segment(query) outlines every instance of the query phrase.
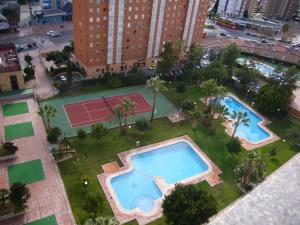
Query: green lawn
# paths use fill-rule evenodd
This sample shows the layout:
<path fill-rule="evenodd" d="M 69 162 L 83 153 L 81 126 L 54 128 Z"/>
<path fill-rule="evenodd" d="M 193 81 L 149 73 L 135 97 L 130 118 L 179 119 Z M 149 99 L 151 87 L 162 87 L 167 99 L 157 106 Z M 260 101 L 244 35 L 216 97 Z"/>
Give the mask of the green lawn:
<path fill-rule="evenodd" d="M 15 124 L 4 126 L 5 136 L 5 140 L 8 141 L 25 137 L 33 136 L 34 134 L 34 130 L 32 124 L 32 122 L 27 122 L 23 123 Z"/>
<path fill-rule="evenodd" d="M 56 219 L 54 215 L 50 216 L 43 218 L 39 220 L 34 221 L 26 224 L 24 225 L 57 225 Z"/>
<path fill-rule="evenodd" d="M 213 135 L 210 130 L 200 124 L 197 129 L 191 130 L 191 123 L 188 121 L 179 125 L 174 126 L 166 119 L 158 119 L 154 121 L 152 129 L 143 133 L 138 132 L 135 128 L 130 129 L 128 136 L 119 136 L 119 129 L 111 129 L 99 142 L 89 137 L 82 143 L 76 138 L 71 139 L 72 144 L 77 151 L 78 159 L 86 159 L 86 163 L 79 163 L 75 158 L 58 164 L 69 198 L 73 212 L 78 223 L 82 223 L 88 216 L 82 207 L 84 200 L 84 192 L 80 184 L 80 173 L 90 177 L 90 183 L 89 190 L 100 194 L 103 199 L 103 208 L 99 216 L 112 216 L 113 214 L 99 183 L 96 177 L 97 174 L 102 173 L 101 165 L 116 160 L 120 162 L 116 154 L 125 151 L 134 148 L 137 140 L 141 142 L 142 146 L 187 134 L 194 140 L 209 157 L 223 172 L 221 177 L 224 182 L 219 188 L 212 188 L 204 181 L 195 186 L 200 189 L 206 189 L 216 197 L 218 204 L 218 210 L 222 209 L 241 196 L 239 189 L 235 186 L 233 170 L 235 166 L 234 160 L 225 147 L 225 143 L 229 140 L 229 136 L 224 132 L 224 128 L 221 122 L 216 122 L 216 131 Z M 275 121 L 268 127 L 281 137 L 286 138 L 286 143 L 281 140 L 257 150 L 264 154 L 268 154 L 274 148 L 278 148 L 278 154 L 268 160 L 268 173 L 272 172 L 297 153 L 293 146 L 292 141 L 287 135 L 287 130 L 291 128 L 297 129 L 300 133 L 300 122 L 293 119 L 290 119 L 284 122 L 280 121 Z M 177 105 L 186 97 L 190 97 L 197 101 L 201 96 L 201 91 L 195 86 L 187 89 L 187 92 L 181 96 L 174 91 L 167 92 L 167 97 Z M 164 225 L 164 219 L 162 218 L 152 223 L 152 225 Z M 235 158 L 238 162 L 246 153 L 245 149 Z M 131 222 L 128 225 L 138 224 L 135 222 Z"/>
<path fill-rule="evenodd" d="M 28 113 L 29 111 L 27 102 L 20 102 L 18 103 L 14 103 L 2 105 L 2 109 L 4 117 L 16 115 Z"/>
<path fill-rule="evenodd" d="M 16 182 L 20 182 L 25 184 L 29 184 L 40 181 L 45 179 L 44 171 L 41 162 L 41 160 L 34 160 L 32 161 L 31 161 L 19 164 L 12 165 L 8 167 L 8 172 L 9 182 L 10 186 Z"/>

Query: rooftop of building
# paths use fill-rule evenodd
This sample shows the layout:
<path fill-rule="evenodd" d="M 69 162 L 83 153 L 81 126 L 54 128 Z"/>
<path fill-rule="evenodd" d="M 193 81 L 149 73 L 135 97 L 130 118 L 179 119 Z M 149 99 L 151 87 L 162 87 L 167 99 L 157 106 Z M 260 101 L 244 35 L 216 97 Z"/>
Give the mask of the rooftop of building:
<path fill-rule="evenodd" d="M 300 224 L 300 196 L 299 192 L 300 182 L 300 154 L 297 155 L 272 174 L 262 183 L 259 185 L 251 192 L 244 197 L 236 201 L 218 214 L 208 225 L 236 225 L 241 224 L 245 225 L 262 224 L 282 225 L 283 224 L 296 225 Z"/>
<path fill-rule="evenodd" d="M 16 71 L 20 71 L 21 69 L 21 68 L 18 57 L 16 48 L 15 48 L 14 44 L 0 44 L 0 73 L 11 72 Z"/>

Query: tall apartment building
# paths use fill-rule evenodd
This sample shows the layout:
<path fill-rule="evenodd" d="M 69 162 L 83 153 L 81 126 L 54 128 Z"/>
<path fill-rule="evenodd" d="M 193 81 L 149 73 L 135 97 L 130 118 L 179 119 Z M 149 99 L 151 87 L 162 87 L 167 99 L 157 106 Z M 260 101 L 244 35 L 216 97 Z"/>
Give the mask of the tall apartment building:
<path fill-rule="evenodd" d="M 219 0 L 219 3 L 217 11 L 221 16 L 238 17 L 242 17 L 246 6 L 247 0 Z"/>
<path fill-rule="evenodd" d="M 296 12 L 298 8 L 298 0 L 268 0 L 267 5 L 266 3 L 265 14 L 264 12 L 265 17 L 275 19 L 288 20 L 294 17 Z"/>
<path fill-rule="evenodd" d="M 189 47 L 193 43 L 199 43 L 203 35 L 203 29 L 209 5 L 209 0 L 84 0 L 73 0 L 74 47 L 76 60 L 86 71 L 88 76 L 97 76 L 107 71 L 116 72 L 125 71 L 129 70 L 135 66 L 147 66 L 151 64 L 153 60 L 158 57 L 163 49 L 163 45 L 167 42 L 171 42 L 175 43 L 179 40 L 184 40 Z"/>

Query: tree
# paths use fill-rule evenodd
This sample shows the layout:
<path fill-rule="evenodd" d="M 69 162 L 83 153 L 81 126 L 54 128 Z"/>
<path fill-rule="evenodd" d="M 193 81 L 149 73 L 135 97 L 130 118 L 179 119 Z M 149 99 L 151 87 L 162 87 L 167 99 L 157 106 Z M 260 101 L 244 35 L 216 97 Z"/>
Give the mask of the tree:
<path fill-rule="evenodd" d="M 38 112 L 40 116 L 42 116 L 43 119 L 47 121 L 47 130 L 49 131 L 51 128 L 51 118 L 54 118 L 56 115 L 57 110 L 51 105 L 44 105 L 43 107 L 39 107 L 39 112 Z"/>
<path fill-rule="evenodd" d="M 234 155 L 238 155 L 236 154 L 240 153 L 241 149 L 241 144 L 240 140 L 236 137 L 232 138 L 227 144 L 226 142 L 226 146 L 228 150 L 231 154 L 234 160 L 235 161 L 236 161 L 234 157 Z"/>
<path fill-rule="evenodd" d="M 27 201 L 30 197 L 30 193 L 28 188 L 27 188 L 25 184 L 19 183 L 15 183 L 11 186 L 10 190 L 10 194 L 9 197 L 11 203 L 14 205 L 15 213 L 23 212 L 26 208 L 27 210 Z"/>
<path fill-rule="evenodd" d="M 289 24 L 284 24 L 282 27 L 282 39 L 284 42 L 287 38 L 287 35 L 289 31 Z"/>
<path fill-rule="evenodd" d="M 208 222 L 208 219 L 217 212 L 217 203 L 214 197 L 207 192 L 202 190 L 197 190 L 194 186 L 190 185 L 184 186 L 181 184 L 176 184 L 174 189 L 170 195 L 166 196 L 164 201 L 162 205 L 163 213 L 166 218 L 167 224 L 174 225 L 197 225 L 202 224 Z"/>
<path fill-rule="evenodd" d="M 219 85 L 216 89 L 214 100 L 210 103 L 210 119 L 213 119 L 215 114 L 218 110 L 219 109 L 221 104 L 220 101 L 224 96 L 226 92 L 225 88 L 221 85 L 220 87 Z"/>
<path fill-rule="evenodd" d="M 13 28 L 17 27 L 18 22 L 20 21 L 20 17 L 19 12 L 17 8 L 13 6 L 7 6 L 3 8 L 2 9 L 2 15 L 6 17 L 11 28 Z"/>
<path fill-rule="evenodd" d="M 84 141 L 86 138 L 86 134 L 84 130 L 82 129 L 78 129 L 77 132 L 77 136 L 80 141 Z"/>
<path fill-rule="evenodd" d="M 201 74 L 205 80 L 213 79 L 217 81 L 219 83 L 221 83 L 228 78 L 228 73 L 225 67 L 220 59 L 215 59 L 205 68 L 202 70 Z"/>
<path fill-rule="evenodd" d="M 216 80 L 212 79 L 210 79 L 208 80 L 203 82 L 200 87 L 205 99 L 205 104 L 208 105 L 208 98 L 215 95 L 217 91 L 218 86 Z"/>
<path fill-rule="evenodd" d="M 234 131 L 233 131 L 231 139 L 233 139 L 238 127 L 239 127 L 240 124 L 243 124 L 244 126 L 248 126 L 250 121 L 250 118 L 249 120 L 247 112 L 243 112 L 241 111 L 237 113 L 236 111 L 233 111 L 232 115 L 231 113 L 231 117 L 234 121 L 233 123 Z"/>
<path fill-rule="evenodd" d="M 154 118 L 154 114 L 155 110 L 156 102 L 157 95 L 162 91 L 167 90 L 166 86 L 164 85 L 165 83 L 165 81 L 161 80 L 160 79 L 157 75 L 156 77 L 151 77 L 151 78 L 147 80 L 146 84 L 147 88 L 151 89 L 153 93 L 153 103 L 152 107 L 151 120 L 151 124 Z"/>
<path fill-rule="evenodd" d="M 234 44 L 232 44 L 225 48 L 221 55 L 221 59 L 223 64 L 227 66 L 228 70 L 228 72 L 232 72 L 232 68 L 236 65 L 236 61 L 237 59 L 240 55 L 240 51 L 236 45 Z"/>
<path fill-rule="evenodd" d="M 49 52 L 46 57 L 47 62 L 48 61 L 52 61 L 56 66 L 60 68 L 64 66 L 66 67 L 68 81 L 72 81 L 72 73 L 74 64 L 73 63 L 71 60 L 71 55 L 74 50 L 73 41 L 70 45 L 66 45 L 62 51 L 57 51 Z"/>
<path fill-rule="evenodd" d="M 256 98 L 256 101 L 258 110 L 265 114 L 270 116 L 277 117 L 283 116 L 287 114 L 291 99 L 290 96 L 284 89 L 277 85 L 273 84 L 267 84 L 261 88 Z"/>
<path fill-rule="evenodd" d="M 32 56 L 31 56 L 27 53 L 24 57 L 24 59 L 28 66 L 31 66 L 32 64 L 32 60 L 33 60 Z"/>
<path fill-rule="evenodd" d="M 199 65 L 201 64 L 201 60 L 203 53 L 202 47 L 198 44 L 192 43 L 190 47 L 189 52 L 188 58 L 189 62 L 191 62 L 194 68 L 197 64 Z"/>
<path fill-rule="evenodd" d="M 56 127 L 52 128 L 51 127 L 49 131 L 48 129 L 47 141 L 52 144 L 56 144 L 57 143 L 60 136 L 61 136 L 61 132 L 60 128 Z"/>
<path fill-rule="evenodd" d="M 253 186 L 262 181 L 266 176 L 267 169 L 267 165 L 265 161 L 265 158 L 258 152 L 252 152 L 247 154 L 247 155 L 243 160 L 242 164 L 236 167 L 234 171 L 237 182 L 246 190 L 250 190 Z"/>
<path fill-rule="evenodd" d="M 257 86 L 257 82 L 256 79 L 260 76 L 261 76 L 260 72 L 257 71 L 257 70 L 250 68 L 246 66 L 242 66 L 241 68 L 237 68 L 235 71 L 235 77 L 236 77 L 238 81 L 237 84 L 239 89 L 244 93 L 246 93 L 251 87 L 255 87 Z"/>
<path fill-rule="evenodd" d="M 222 118 L 222 119 L 226 119 L 226 117 L 230 115 L 228 107 L 224 106 L 226 105 L 219 104 L 217 109 L 218 117 L 217 119 Z"/>
<path fill-rule="evenodd" d="M 88 193 L 85 198 L 85 200 L 83 206 L 84 210 L 86 210 L 91 216 L 94 221 L 97 215 L 101 211 L 102 207 L 102 204 L 103 200 L 99 194 L 97 193 L 92 192 L 88 192 Z"/>
<path fill-rule="evenodd" d="M 91 127 L 91 136 L 97 140 L 100 140 L 107 132 L 106 128 L 101 124 L 93 124 Z"/>
<path fill-rule="evenodd" d="M 198 125 L 199 120 L 203 117 L 204 113 L 203 111 L 199 105 L 196 105 L 193 110 L 189 111 L 189 114 L 192 119 L 192 129 L 195 129 Z"/>
<path fill-rule="evenodd" d="M 18 147 L 12 142 L 5 142 L 2 147 L 4 150 L 10 154 L 15 154 L 16 151 L 18 151 Z"/>
<path fill-rule="evenodd" d="M 150 129 L 151 126 L 148 120 L 144 118 L 140 118 L 142 119 L 138 119 L 135 123 L 136 126 L 139 131 L 145 131 L 149 129 Z"/>
<path fill-rule="evenodd" d="M 176 66 L 178 70 L 180 67 L 180 63 L 181 55 L 186 52 L 187 48 L 186 42 L 183 40 L 179 40 L 176 42 L 175 49 L 175 56 L 177 60 L 177 66 Z"/>
<path fill-rule="evenodd" d="M 25 75 L 25 82 L 27 82 L 35 78 L 35 71 L 32 67 L 26 66 L 28 67 L 25 67 L 23 71 Z"/>
<path fill-rule="evenodd" d="M 175 64 L 176 60 L 176 57 L 173 45 L 171 42 L 167 42 L 164 46 L 164 50 L 163 51 L 161 54 L 161 61 L 158 62 L 158 71 L 164 75 L 168 74 L 168 73 Z"/>
<path fill-rule="evenodd" d="M 123 116 L 122 130 L 122 134 L 126 134 L 127 133 L 127 129 L 128 125 L 127 126 L 128 121 L 128 117 L 131 115 L 134 115 L 136 107 L 136 103 L 133 101 L 127 98 L 123 98 L 123 99 L 119 106 Z"/>

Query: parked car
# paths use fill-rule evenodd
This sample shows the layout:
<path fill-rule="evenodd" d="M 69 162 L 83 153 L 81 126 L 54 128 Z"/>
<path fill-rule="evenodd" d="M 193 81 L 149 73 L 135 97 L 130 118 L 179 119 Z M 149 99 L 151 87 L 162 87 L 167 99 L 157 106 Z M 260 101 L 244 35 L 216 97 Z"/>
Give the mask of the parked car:
<path fill-rule="evenodd" d="M 227 36 L 225 33 L 220 33 L 220 36 L 228 37 Z"/>
<path fill-rule="evenodd" d="M 61 36 L 61 33 L 59 32 L 50 30 L 50 31 L 47 32 L 47 35 L 51 37 L 56 37 Z"/>

